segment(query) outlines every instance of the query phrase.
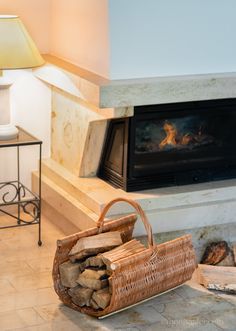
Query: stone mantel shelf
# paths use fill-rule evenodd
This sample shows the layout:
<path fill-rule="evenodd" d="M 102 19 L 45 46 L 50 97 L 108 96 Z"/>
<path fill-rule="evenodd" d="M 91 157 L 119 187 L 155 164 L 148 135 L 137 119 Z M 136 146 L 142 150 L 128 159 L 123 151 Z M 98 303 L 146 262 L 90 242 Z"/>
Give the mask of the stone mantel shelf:
<path fill-rule="evenodd" d="M 93 103 L 96 107 L 103 108 L 114 108 L 134 106 L 167 103 L 215 99 L 232 98 L 236 98 L 236 72 L 228 73 L 222 73 L 195 75 L 143 78 L 119 80 L 110 80 L 80 68 L 77 66 L 51 55 L 44 55 L 46 62 L 52 65 L 59 67 L 79 81 L 77 85 L 81 92 L 85 97 L 87 101 Z"/>

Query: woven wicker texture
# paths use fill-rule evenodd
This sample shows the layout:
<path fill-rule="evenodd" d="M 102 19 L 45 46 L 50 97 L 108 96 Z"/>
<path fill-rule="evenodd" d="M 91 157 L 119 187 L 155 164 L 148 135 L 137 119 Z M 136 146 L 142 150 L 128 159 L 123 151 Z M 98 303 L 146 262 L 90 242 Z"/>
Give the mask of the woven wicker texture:
<path fill-rule="evenodd" d="M 64 238 L 57 243 L 57 249 L 54 260 L 53 273 L 54 288 L 62 302 L 74 309 L 97 317 L 106 315 L 110 313 L 136 303 L 157 294 L 161 293 L 177 286 L 185 282 L 190 279 L 196 266 L 196 262 L 195 253 L 192 244 L 190 235 L 186 235 L 176 239 L 159 245 L 155 245 L 153 238 L 151 227 L 143 210 L 135 201 L 123 198 L 117 198 L 108 203 L 104 208 L 97 222 L 97 227 Z M 104 223 L 104 219 L 107 212 L 115 203 L 124 201 L 131 205 L 135 208 L 143 223 L 147 232 L 148 246 L 146 250 L 115 262 L 115 269 L 109 280 L 110 287 L 112 294 L 110 305 L 103 310 L 96 311 L 88 307 L 80 307 L 75 305 L 67 293 L 67 288 L 63 287 L 60 281 L 59 265 L 68 260 L 68 254 L 79 238 L 90 236 L 103 232 L 118 230 L 121 232 L 123 243 L 131 240 L 134 226 L 137 216 L 134 214 Z"/>

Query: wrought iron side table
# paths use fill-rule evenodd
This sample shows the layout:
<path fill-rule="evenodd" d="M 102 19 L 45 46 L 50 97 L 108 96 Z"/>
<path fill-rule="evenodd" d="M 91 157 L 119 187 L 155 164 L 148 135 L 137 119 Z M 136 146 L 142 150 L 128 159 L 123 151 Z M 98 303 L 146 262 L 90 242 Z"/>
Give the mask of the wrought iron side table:
<path fill-rule="evenodd" d="M 6 141 L 0 141 L 0 148 L 6 148 L 15 147 L 17 154 L 17 179 L 13 181 L 3 182 L 0 183 L 0 212 L 5 214 L 16 220 L 16 224 L 0 226 L 0 229 L 30 225 L 39 224 L 38 241 L 38 245 L 41 246 L 42 245 L 41 236 L 41 170 L 42 148 L 42 142 L 27 132 L 23 128 L 18 127 L 19 131 L 18 138 Z M 31 145 L 39 145 L 39 176 L 38 193 L 35 193 L 30 190 L 20 181 L 20 148 L 24 146 L 28 146 Z M 8 206 L 14 206 L 14 204 L 17 208 L 16 214 L 10 211 Z"/>

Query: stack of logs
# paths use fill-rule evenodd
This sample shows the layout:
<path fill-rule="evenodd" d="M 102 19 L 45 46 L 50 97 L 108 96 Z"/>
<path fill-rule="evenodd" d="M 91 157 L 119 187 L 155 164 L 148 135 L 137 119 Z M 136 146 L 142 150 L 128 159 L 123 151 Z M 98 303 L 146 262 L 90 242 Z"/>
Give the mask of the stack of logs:
<path fill-rule="evenodd" d="M 206 288 L 220 291 L 227 292 L 232 294 L 236 294 L 236 244 L 232 244 L 232 248 L 224 241 L 220 241 L 218 242 L 213 242 L 207 246 L 202 258 L 201 262 L 198 266 L 198 279 L 199 283 L 205 286 Z"/>
<path fill-rule="evenodd" d="M 68 289 L 68 293 L 71 297 L 72 302 L 78 306 L 82 307 L 86 306 L 91 307 L 95 310 L 104 309 L 109 305 L 112 294 L 109 285 L 109 277 L 116 268 L 116 263 L 120 260 L 131 256 L 139 252 L 146 250 L 146 247 L 137 240 L 133 239 L 125 243 L 122 242 L 120 231 L 112 231 L 92 236 L 79 239 L 69 253 L 69 261 L 62 263 L 59 267 L 61 284 Z"/>

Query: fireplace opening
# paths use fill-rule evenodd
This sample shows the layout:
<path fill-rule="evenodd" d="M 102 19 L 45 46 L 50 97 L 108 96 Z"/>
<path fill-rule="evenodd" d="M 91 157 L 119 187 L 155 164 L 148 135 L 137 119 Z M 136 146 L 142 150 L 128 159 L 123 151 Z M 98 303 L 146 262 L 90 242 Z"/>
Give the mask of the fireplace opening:
<path fill-rule="evenodd" d="M 168 186 L 181 185 L 233 178 L 236 177 L 236 99 L 202 101 L 134 107 L 134 114 L 132 118 L 115 119 L 110 122 L 100 164 L 98 176 L 115 186 L 128 191 L 133 191 Z"/>

